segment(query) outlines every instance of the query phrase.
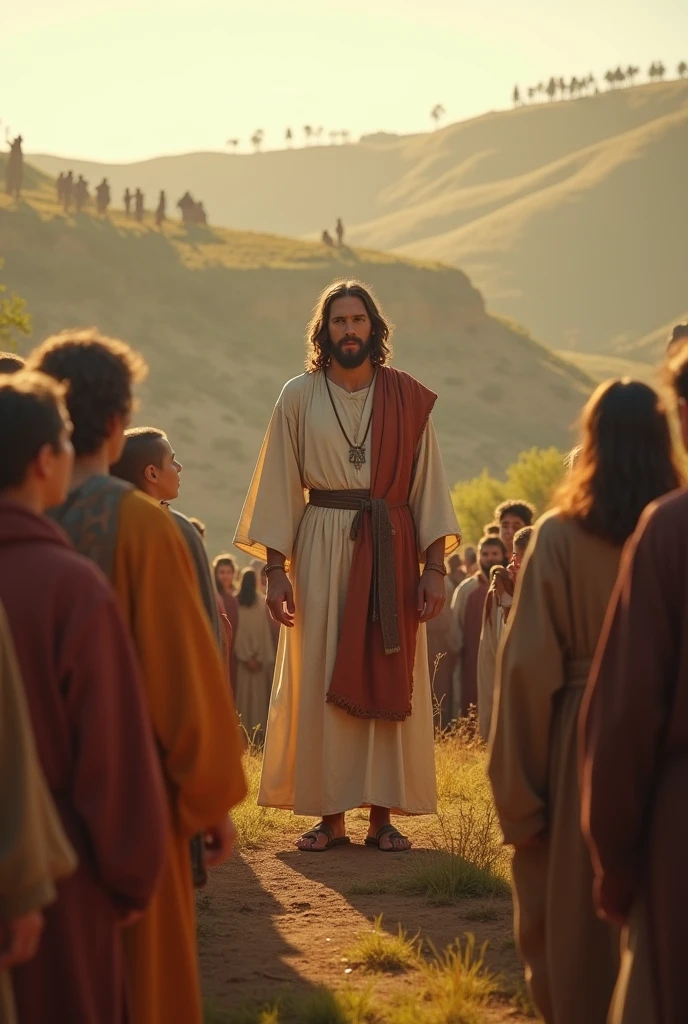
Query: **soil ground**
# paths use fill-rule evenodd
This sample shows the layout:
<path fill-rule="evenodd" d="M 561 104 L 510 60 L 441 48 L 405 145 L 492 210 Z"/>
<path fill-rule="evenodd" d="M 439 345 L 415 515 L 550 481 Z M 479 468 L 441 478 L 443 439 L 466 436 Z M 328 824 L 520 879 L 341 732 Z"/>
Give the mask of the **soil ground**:
<path fill-rule="evenodd" d="M 432 819 L 409 819 L 395 823 L 414 840 L 414 849 L 408 854 L 386 854 L 362 845 L 367 830 L 363 812 L 353 812 L 348 823 L 352 845 L 320 854 L 302 854 L 291 846 L 292 834 L 271 841 L 260 850 L 238 850 L 227 865 L 210 873 L 208 885 L 198 894 L 199 938 L 204 996 L 217 1009 L 231 1009 L 243 1004 L 268 1000 L 282 992 L 324 985 L 337 990 L 348 984 L 360 987 L 371 985 L 371 977 L 351 968 L 344 958 L 350 946 L 382 914 L 384 930 L 396 933 L 400 925 L 411 936 L 419 933 L 441 951 L 471 932 L 479 945 L 488 942 L 485 960 L 488 968 L 504 977 L 506 990 L 523 976 L 513 942 L 511 901 L 507 898 L 464 899 L 447 906 L 430 906 L 425 898 L 380 892 L 373 895 L 352 895 L 355 890 L 383 888 L 391 873 L 404 870 L 413 859 L 432 856 Z M 391 976 L 375 975 L 375 995 L 385 998 L 413 989 L 413 972 Z M 526 1020 L 505 998 L 494 1000 L 483 1019 L 491 1024 Z"/>

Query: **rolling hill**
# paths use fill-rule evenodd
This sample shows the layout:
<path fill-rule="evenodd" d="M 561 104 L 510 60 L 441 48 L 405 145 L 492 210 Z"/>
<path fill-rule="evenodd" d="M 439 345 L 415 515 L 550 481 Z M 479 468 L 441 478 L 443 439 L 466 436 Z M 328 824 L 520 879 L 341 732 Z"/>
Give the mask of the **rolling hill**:
<path fill-rule="evenodd" d="M 593 384 L 589 377 L 533 340 L 521 328 L 486 314 L 482 296 L 459 269 L 368 250 L 333 250 L 319 244 L 271 235 L 166 224 L 162 233 L 116 214 L 104 221 L 88 215 L 65 217 L 54 206 L 51 183 L 40 178 L 20 206 L 0 196 L 0 256 L 6 260 L 2 281 L 26 298 L 34 318 L 34 340 L 67 326 L 97 325 L 104 331 L 125 337 L 144 352 L 151 368 L 135 421 L 166 428 L 185 466 L 180 507 L 207 521 L 212 549 L 229 544 L 274 400 L 285 381 L 303 370 L 303 329 L 319 290 L 337 276 L 357 276 L 373 285 L 396 326 L 396 362 L 437 390 L 440 398 L 435 417 L 450 481 L 488 469 L 499 473 L 522 449 L 535 445 L 567 445 L 570 427 Z"/>
<path fill-rule="evenodd" d="M 354 145 L 312 147 L 250 155 L 203 153 L 166 157 L 128 166 L 103 166 L 42 155 L 31 157 L 37 166 L 53 175 L 70 166 L 93 182 L 106 174 L 117 191 L 140 184 L 152 199 L 160 187 L 176 197 L 188 188 L 205 201 L 214 222 L 240 228 L 311 237 L 342 215 L 349 229 L 348 240 L 354 245 L 397 252 L 413 258 L 438 259 L 463 268 L 485 295 L 492 310 L 526 324 L 555 347 L 614 353 L 634 344 L 684 310 L 688 262 L 681 225 L 688 219 L 685 169 L 688 164 L 688 80 L 611 91 L 574 101 L 538 104 L 486 115 L 421 136 L 372 136 Z"/>

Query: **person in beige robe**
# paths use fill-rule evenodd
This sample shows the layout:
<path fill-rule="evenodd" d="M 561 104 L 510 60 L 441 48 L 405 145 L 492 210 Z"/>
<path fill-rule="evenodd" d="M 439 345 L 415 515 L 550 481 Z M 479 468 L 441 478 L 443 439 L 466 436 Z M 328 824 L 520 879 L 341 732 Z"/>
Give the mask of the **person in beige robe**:
<path fill-rule="evenodd" d="M 452 719 L 457 719 L 468 714 L 470 708 L 477 703 L 477 670 L 482 619 L 482 609 L 487 591 L 490 572 L 494 565 L 506 566 L 506 549 L 499 537 L 485 535 L 480 542 L 478 550 L 478 570 L 455 589 L 451 604 L 451 627 L 449 633 L 450 648 L 456 659 L 452 685 L 451 699 Z"/>
<path fill-rule="evenodd" d="M 329 399 L 323 372 L 301 374 L 285 386 L 274 410 L 233 543 L 251 556 L 266 561 L 268 548 L 284 553 L 289 563 L 296 607 L 304 609 L 292 628 L 281 630 L 267 729 L 259 805 L 291 809 L 298 815 L 321 816 L 371 804 L 406 814 L 428 814 L 436 812 L 433 716 L 425 627 L 419 626 L 414 669 L 413 711 L 405 721 L 355 718 L 325 700 L 334 665 L 354 546 L 350 534 L 355 512 L 307 505 L 305 489 L 364 489 L 370 487 L 371 437 L 365 441 L 366 461 L 358 470 L 351 462 Z M 432 419 L 428 421 L 417 449 L 413 482 L 408 502 L 417 530 L 419 558 L 438 538 L 449 537 L 447 554 L 458 544 L 459 529 L 449 493 Z M 351 437 L 370 414 L 374 388 L 351 392 L 331 382 L 330 389 L 344 428 Z"/>
<path fill-rule="evenodd" d="M 580 826 L 577 727 L 582 698 L 619 564 L 621 549 L 585 531 L 577 521 L 552 512 L 539 521 L 518 580 L 515 602 L 497 664 L 497 682 L 488 769 L 505 843 L 515 846 L 513 862 L 516 937 L 534 1000 L 547 1024 L 605 1024 L 619 963 L 619 935 L 597 917 L 592 902 L 593 868 Z"/>
<path fill-rule="evenodd" d="M 256 570 L 249 568 L 242 573 L 241 586 L 237 597 L 238 605 L 238 624 L 235 648 L 237 663 L 237 682 L 236 705 L 247 739 L 253 742 L 261 742 L 264 738 L 267 723 L 270 695 L 274 669 L 275 650 L 272 631 L 269 620 L 269 613 L 263 596 L 258 587 Z"/>
<path fill-rule="evenodd" d="M 31 958 L 37 947 L 42 929 L 41 910 L 57 898 L 55 881 L 72 874 L 76 866 L 76 855 L 65 835 L 41 769 L 35 745 L 28 708 L 11 635 L 3 608 L 0 604 L 0 806 L 2 810 L 0 819 L 0 1024 L 15 1024 L 16 1018 L 10 977 L 6 969 Z"/>
<path fill-rule="evenodd" d="M 499 648 L 512 607 L 515 584 L 532 532 L 532 527 L 528 526 L 517 532 L 513 539 L 513 551 L 512 558 L 506 570 L 496 567 L 491 570 L 491 583 L 483 614 L 483 622 L 478 655 L 477 685 L 478 703 L 478 730 L 482 739 L 488 741 L 491 729 L 497 657 Z"/>

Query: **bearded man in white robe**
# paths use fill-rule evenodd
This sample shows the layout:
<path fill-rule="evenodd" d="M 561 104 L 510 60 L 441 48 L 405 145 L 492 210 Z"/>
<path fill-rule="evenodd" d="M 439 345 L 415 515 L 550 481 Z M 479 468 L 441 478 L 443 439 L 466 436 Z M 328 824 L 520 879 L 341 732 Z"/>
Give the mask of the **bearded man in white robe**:
<path fill-rule="evenodd" d="M 436 396 L 411 376 L 390 367 L 390 329 L 370 291 L 358 282 L 337 282 L 322 294 L 308 330 L 308 371 L 288 382 L 277 401 L 236 533 L 235 544 L 250 555 L 266 560 L 267 602 L 274 619 L 282 625 L 268 721 L 259 803 L 319 817 L 319 823 L 295 843 L 302 852 L 322 852 L 347 842 L 345 811 L 359 807 L 371 808 L 367 843 L 387 852 L 407 851 L 411 844 L 390 822 L 390 814 L 428 814 L 436 811 L 433 714 L 424 623 L 441 612 L 445 599 L 444 557 L 458 546 L 460 536 L 430 415 Z"/>

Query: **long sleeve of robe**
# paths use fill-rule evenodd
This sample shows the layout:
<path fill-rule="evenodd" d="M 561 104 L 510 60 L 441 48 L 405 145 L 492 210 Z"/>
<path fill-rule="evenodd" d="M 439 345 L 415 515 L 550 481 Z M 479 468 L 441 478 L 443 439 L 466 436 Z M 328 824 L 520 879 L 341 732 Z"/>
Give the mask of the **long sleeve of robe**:
<path fill-rule="evenodd" d="M 334 665 L 353 552 L 351 529 L 354 513 L 346 510 L 317 508 L 307 503 L 305 489 L 364 489 L 370 486 L 370 433 L 366 442 L 366 462 L 358 471 L 349 461 L 348 446 L 342 437 L 321 373 L 304 374 L 285 385 L 272 417 L 235 536 L 235 545 L 253 557 L 266 559 L 266 547 L 278 550 L 289 559 L 297 612 L 295 628 L 281 631 L 269 716 L 259 802 L 309 815 L 336 813 L 358 806 L 376 804 L 407 813 L 433 813 L 436 803 L 433 745 L 433 714 L 424 625 L 419 628 L 414 671 L 413 713 L 404 723 L 354 718 L 325 700 Z M 457 545 L 458 528 L 430 419 L 418 447 L 409 498 L 420 550 L 441 537 L 449 537 L 449 549 Z M 332 384 L 333 399 L 350 437 L 371 412 L 372 390 L 350 393 Z"/>
<path fill-rule="evenodd" d="M 142 667 L 146 694 L 168 789 L 171 817 L 166 864 L 153 902 L 141 921 L 128 929 L 124 935 L 131 993 L 132 1024 L 200 1024 L 202 1016 L 195 936 L 195 915 L 188 838 L 217 823 L 246 795 L 246 785 L 241 762 L 242 747 L 236 714 L 217 645 L 201 602 L 189 553 L 172 519 L 144 495 L 133 490 L 122 499 L 112 581 L 131 629 Z"/>
<path fill-rule="evenodd" d="M 592 900 L 593 869 L 580 824 L 577 724 L 584 690 L 618 568 L 621 550 L 585 532 L 576 521 L 553 512 L 538 523 L 516 583 L 515 600 L 497 660 L 496 687 L 488 770 L 505 842 L 516 846 L 512 864 L 518 947 L 526 964 L 533 995 L 544 1018 L 562 1024 L 605 1024 L 618 967 L 619 939 L 596 915 Z"/>
<path fill-rule="evenodd" d="M 613 1021 L 676 1024 L 687 1021 L 685 916 L 688 898 L 685 867 L 688 851 L 688 826 L 684 810 L 688 796 L 688 547 L 686 536 L 688 493 L 680 491 L 648 510 L 626 552 L 591 676 L 580 723 L 583 755 L 583 823 L 590 841 L 596 872 L 596 896 L 602 912 L 630 921 L 624 962 L 623 1009 Z"/>

